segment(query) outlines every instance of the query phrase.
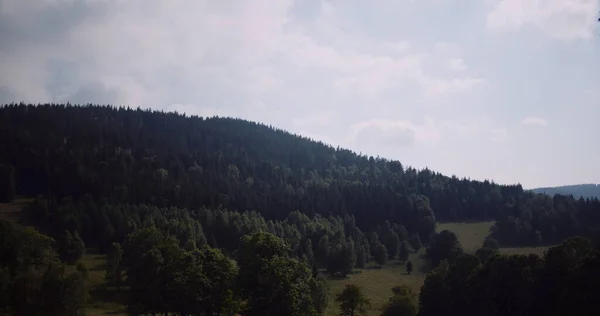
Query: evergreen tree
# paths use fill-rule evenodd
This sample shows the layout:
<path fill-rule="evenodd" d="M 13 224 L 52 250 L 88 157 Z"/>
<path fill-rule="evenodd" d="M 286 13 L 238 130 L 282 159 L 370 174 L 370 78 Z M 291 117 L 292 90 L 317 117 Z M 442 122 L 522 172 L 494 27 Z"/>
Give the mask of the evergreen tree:
<path fill-rule="evenodd" d="M 10 202 L 14 199 L 15 193 L 15 170 L 13 166 L 5 164 L 0 163 L 0 203 Z"/>
<path fill-rule="evenodd" d="M 411 274 L 413 270 L 413 265 L 411 261 L 409 259 L 406 264 L 406 268 L 407 274 Z"/>
<path fill-rule="evenodd" d="M 377 264 L 381 267 L 385 264 L 387 263 L 388 256 L 387 252 L 387 248 L 382 244 L 380 244 L 375 247 L 374 259 Z"/>
<path fill-rule="evenodd" d="M 409 240 L 410 244 L 415 251 L 416 252 L 418 252 L 422 247 L 421 239 L 420 238 L 419 234 L 415 233 L 414 233 Z"/>
<path fill-rule="evenodd" d="M 335 302 L 339 304 L 342 316 L 353 316 L 357 314 L 365 314 L 367 309 L 367 308 L 371 306 L 370 300 L 366 298 L 363 292 L 361 287 L 353 284 L 348 284 L 341 293 L 336 295 Z"/>
<path fill-rule="evenodd" d="M 121 245 L 118 243 L 113 243 L 107 255 L 106 260 L 106 266 L 107 270 L 106 272 L 105 279 L 108 284 L 116 286 L 119 290 L 124 283 L 124 277 L 121 264 L 122 263 L 123 251 Z"/>
<path fill-rule="evenodd" d="M 409 288 L 405 286 L 398 286 L 393 288 L 393 292 L 394 294 L 384 306 L 382 316 L 413 316 L 417 315 L 417 298 L 415 294 Z"/>
<path fill-rule="evenodd" d="M 409 245 L 407 241 L 403 241 L 400 247 L 399 255 L 398 257 L 399 261 L 404 262 L 405 262 L 408 260 L 410 252 Z"/>

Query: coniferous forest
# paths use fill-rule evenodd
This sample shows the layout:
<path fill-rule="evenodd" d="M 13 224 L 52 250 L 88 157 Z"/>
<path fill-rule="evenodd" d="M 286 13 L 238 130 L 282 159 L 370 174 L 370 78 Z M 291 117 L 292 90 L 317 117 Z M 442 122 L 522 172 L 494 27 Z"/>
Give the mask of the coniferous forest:
<path fill-rule="evenodd" d="M 85 298 L 86 267 L 77 262 L 88 247 L 107 254 L 106 281 L 126 294 L 128 313 L 135 315 L 322 315 L 328 303 L 324 274 L 344 277 L 372 262 L 382 266 L 390 259 L 407 261 L 409 251 L 425 247 L 433 267 L 418 298 L 403 286 L 392 289 L 383 315 L 437 315 L 443 312 L 464 315 L 560 315 L 579 307 L 584 316 L 599 312 L 595 299 L 600 262 L 599 248 L 593 245 L 600 239 L 600 201 L 596 198 L 575 198 L 569 195 L 546 195 L 524 190 L 520 185 L 504 185 L 443 175 L 427 169 L 417 170 L 398 161 L 360 155 L 345 149 L 337 148 L 269 126 L 232 118 L 207 118 L 154 111 L 103 106 L 41 105 L 10 104 L 0 107 L 0 202 L 9 202 L 19 195 L 34 198 L 22 214 L 34 228 L 21 229 L 3 221 L 0 234 L 0 310 L 15 315 L 79 315 Z M 453 232 L 436 232 L 436 222 L 496 221 L 489 238 L 476 255 L 464 253 Z M 358 287 L 349 286 L 336 298 L 343 315 L 352 315 L 368 304 Z M 543 257 L 499 255 L 497 247 L 555 245 Z"/>

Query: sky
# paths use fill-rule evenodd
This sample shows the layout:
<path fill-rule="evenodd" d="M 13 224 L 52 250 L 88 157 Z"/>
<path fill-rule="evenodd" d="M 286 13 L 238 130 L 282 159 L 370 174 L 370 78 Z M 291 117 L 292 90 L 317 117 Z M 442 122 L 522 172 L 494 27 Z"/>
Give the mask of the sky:
<path fill-rule="evenodd" d="M 597 21 L 600 4 L 597 0 L 202 0 L 0 0 L 0 104 L 15 102 L 60 102 L 106 104 L 166 110 L 204 116 L 233 116 L 264 123 L 364 154 L 389 158 L 419 169 L 426 167 L 444 174 L 506 184 L 521 183 L 525 188 L 600 182 L 600 25 Z"/>

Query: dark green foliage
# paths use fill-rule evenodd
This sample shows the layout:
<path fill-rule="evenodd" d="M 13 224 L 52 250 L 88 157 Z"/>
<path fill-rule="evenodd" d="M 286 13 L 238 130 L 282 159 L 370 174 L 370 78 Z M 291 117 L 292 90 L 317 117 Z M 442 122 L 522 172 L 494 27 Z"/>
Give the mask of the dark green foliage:
<path fill-rule="evenodd" d="M 21 316 L 36 315 L 72 316 L 79 315 L 87 297 L 86 269 L 79 266 L 76 273 L 66 273 L 64 266 L 62 266 L 54 249 L 54 241 L 31 228 L 23 230 L 16 229 L 10 224 L 4 221 L 0 221 L 0 280 L 0 312 L 9 310 L 11 315 Z"/>
<path fill-rule="evenodd" d="M 126 282 L 129 288 L 127 306 L 130 313 L 137 314 L 149 314 L 162 313 L 190 315 L 195 314 L 210 315 L 229 314 L 236 311 L 238 304 L 234 296 L 234 283 L 237 276 L 237 268 L 235 264 L 218 250 L 204 246 L 189 252 L 179 247 L 178 243 L 174 238 L 167 236 L 152 228 L 146 228 L 136 231 L 128 236 L 123 247 L 123 267 L 127 277 Z M 114 261 L 118 256 L 118 246 L 114 245 L 111 251 Z"/>
<path fill-rule="evenodd" d="M 298 260 L 289 256 L 289 246 L 284 241 L 269 233 L 258 232 L 243 238 L 239 253 L 238 261 L 240 269 L 239 276 L 239 285 L 242 290 L 242 297 L 248 300 L 243 315 L 290 315 L 294 316 L 307 315 L 319 315 L 327 305 L 324 301 L 324 284 L 320 284 L 321 280 L 315 280 L 307 266 Z"/>
<path fill-rule="evenodd" d="M 316 260 L 319 265 L 323 267 L 327 266 L 330 253 L 330 248 L 329 237 L 328 235 L 324 235 L 319 239 L 318 244 L 317 252 L 316 256 Z"/>
<path fill-rule="evenodd" d="M 312 298 L 315 310 L 318 315 L 322 315 L 327 307 L 328 306 L 329 298 L 328 294 L 329 292 L 325 278 L 321 275 L 314 275 L 313 273 L 313 277 L 310 281 L 310 285 Z"/>
<path fill-rule="evenodd" d="M 387 248 L 382 244 L 380 244 L 375 247 L 374 254 L 374 261 L 381 266 L 387 263 L 388 256 L 387 252 Z"/>
<path fill-rule="evenodd" d="M 413 265 L 411 261 L 409 260 L 406 264 L 406 268 L 407 274 L 411 274 L 413 270 Z"/>
<path fill-rule="evenodd" d="M 357 258 L 355 247 L 352 238 L 347 239 L 349 240 L 341 240 L 334 246 L 330 249 L 329 254 L 329 258 L 327 266 L 327 270 L 330 274 L 334 274 L 339 273 L 344 276 L 351 273 L 356 264 Z"/>
<path fill-rule="evenodd" d="M 420 295 L 420 315 L 424 316 L 445 314 L 458 315 L 488 315 L 492 316 L 509 315 L 569 315 L 575 313 L 583 315 L 596 315 L 600 310 L 597 303 L 597 296 L 599 292 L 598 272 L 600 267 L 600 253 L 589 240 L 579 237 L 573 237 L 548 250 L 544 258 L 534 255 L 494 255 L 481 265 L 478 259 L 468 255 L 460 255 L 452 265 L 445 260 L 427 276 Z M 488 243 L 484 249 L 494 249 Z"/>
<path fill-rule="evenodd" d="M 398 260 L 403 263 L 407 261 L 409 257 L 410 253 L 409 245 L 407 241 L 403 241 L 401 244 L 398 257 Z"/>
<path fill-rule="evenodd" d="M 486 238 L 481 248 L 476 251 L 476 255 L 482 263 L 486 261 L 491 257 L 499 252 L 499 245 L 498 243 L 495 239 L 487 237 L 489 238 Z"/>
<path fill-rule="evenodd" d="M 489 237 L 484 240 L 484 242 L 482 248 L 488 248 L 497 250 L 499 249 L 499 245 L 498 241 L 492 238 Z"/>
<path fill-rule="evenodd" d="M 123 253 L 122 246 L 118 243 L 113 243 L 107 254 L 106 261 L 106 272 L 105 279 L 109 285 L 113 285 L 119 288 L 124 284 L 124 273 L 122 265 Z"/>
<path fill-rule="evenodd" d="M 427 256 L 431 261 L 434 267 L 438 265 L 442 260 L 447 260 L 452 264 L 463 252 L 463 251 L 457 237 L 454 233 L 447 230 L 444 230 L 434 235 L 427 249 Z"/>
<path fill-rule="evenodd" d="M 484 247 L 482 247 L 476 251 L 476 255 L 480 261 L 482 263 L 488 260 L 489 258 L 498 253 L 498 250 L 496 249 Z"/>
<path fill-rule="evenodd" d="M 394 294 L 384 306 L 381 316 L 413 316 L 417 315 L 417 298 L 410 288 L 403 285 L 399 286 L 395 286 L 392 290 Z"/>
<path fill-rule="evenodd" d="M 423 247 L 420 237 L 416 232 L 415 234 L 413 234 L 409 240 L 409 242 L 412 248 L 417 252 Z"/>
<path fill-rule="evenodd" d="M 365 268 L 367 261 L 368 263 L 369 256 L 369 252 L 370 252 L 368 243 L 365 241 L 363 241 L 356 246 L 356 263 L 355 267 L 361 269 Z"/>
<path fill-rule="evenodd" d="M 555 195 L 551 197 L 543 194 L 526 193 L 520 198 L 511 203 L 512 212 L 504 214 L 498 217 L 496 223 L 492 229 L 492 236 L 498 240 L 503 246 L 516 246 L 550 244 L 554 244 L 574 235 L 580 235 L 595 241 L 600 240 L 600 202 L 597 198 L 589 199 L 580 198 L 576 200 L 570 196 Z"/>
<path fill-rule="evenodd" d="M 303 245 L 303 253 L 306 257 L 309 264 L 310 262 L 311 266 L 314 262 L 314 254 L 311 240 L 307 238 Z"/>
<path fill-rule="evenodd" d="M 63 234 L 58 238 L 57 243 L 58 251 L 61 261 L 72 265 L 76 263 L 83 255 L 85 250 L 85 246 L 83 241 L 77 232 L 72 233 L 67 230 L 65 230 Z"/>
<path fill-rule="evenodd" d="M 14 167 L 14 181 L 20 195 L 48 194 L 52 199 L 33 217 L 51 236 L 58 237 L 64 230 L 77 231 L 89 246 L 97 244 L 101 251 L 107 251 L 113 241 L 121 242 L 132 227 L 121 221 L 118 211 L 111 214 L 95 211 L 105 205 L 150 205 L 161 208 L 197 209 L 203 206 L 209 209 L 256 210 L 266 220 L 282 221 L 295 210 L 312 217 L 318 214 L 325 217 L 352 215 L 361 231 L 372 231 L 388 220 L 380 241 L 385 244 L 391 257 L 396 257 L 399 244 L 390 230 L 402 241 L 417 233 L 425 244 L 435 230 L 436 220 L 453 221 L 462 220 L 499 219 L 493 234 L 502 244 L 515 245 L 557 242 L 576 233 L 595 240 L 600 227 L 600 203 L 597 199 L 579 200 L 563 196 L 539 197 L 518 185 L 501 186 L 489 181 L 480 182 L 444 176 L 426 169 L 405 168 L 400 162 L 358 155 L 348 150 L 334 148 L 266 126 L 238 119 L 187 117 L 173 113 L 164 113 L 111 107 L 58 105 L 50 104 L 36 106 L 11 104 L 0 108 L 0 164 Z M 204 232 L 193 227 L 197 247 L 210 241 L 210 246 L 231 249 L 238 241 L 231 238 L 226 245 L 218 244 L 216 232 Z M 293 251 L 297 251 L 297 233 L 304 235 L 302 231 L 278 231 L 276 235 L 288 239 Z M 81 205 L 86 214 L 78 214 L 64 205 Z M 320 237 L 310 237 L 316 249 Z M 176 236 L 186 242 L 190 236 Z"/>
<path fill-rule="evenodd" d="M 366 298 L 362 290 L 362 288 L 354 284 L 348 284 L 341 293 L 336 295 L 335 302 L 340 306 L 341 316 L 352 316 L 365 313 L 367 308 L 371 306 L 370 300 Z"/>
<path fill-rule="evenodd" d="M 589 314 L 597 311 L 592 303 L 597 286 L 598 254 L 584 238 L 570 239 L 547 253 L 543 260 L 534 256 L 495 256 L 499 245 L 523 245 L 555 243 L 576 234 L 594 240 L 600 239 L 600 202 L 596 199 L 580 199 L 559 195 L 551 197 L 524 191 L 520 185 L 508 186 L 444 176 L 426 169 L 418 171 L 395 161 L 358 155 L 347 150 L 334 148 L 269 127 L 237 119 L 186 117 L 177 114 L 94 106 L 78 107 L 55 105 L 0 107 L 0 202 L 12 200 L 15 194 L 43 195 L 23 211 L 41 231 L 58 241 L 30 229 L 21 232 L 4 223 L 0 224 L 0 309 L 11 308 L 16 315 L 74 315 L 86 299 L 85 267 L 79 265 L 76 273 L 66 275 L 54 249 L 65 263 L 76 263 L 83 253 L 85 244 L 108 253 L 106 278 L 110 285 L 124 288 L 130 313 L 196 315 L 322 315 L 327 301 L 324 281 L 306 263 L 343 275 L 364 267 L 372 255 L 381 267 L 389 258 L 408 259 L 409 243 L 417 252 L 425 241 L 428 255 L 436 268 L 426 280 L 420 300 L 422 315 L 526 315 L 567 314 L 579 308 Z M 450 221 L 496 219 L 492 234 L 475 256 L 463 254 L 455 235 L 447 231 L 435 234 L 436 220 Z M 388 313 L 400 314 L 414 311 L 401 294 L 391 299 Z M 345 295 L 338 303 L 354 303 Z M 409 261 L 406 267 L 409 274 L 413 264 Z M 239 268 L 229 257 L 238 259 Z"/>
<path fill-rule="evenodd" d="M 386 247 L 389 258 L 394 259 L 397 257 L 400 247 L 401 241 L 397 233 L 390 227 L 390 222 L 386 220 L 378 229 L 378 236 L 380 237 L 381 241 Z"/>
<path fill-rule="evenodd" d="M 16 190 L 15 183 L 15 168 L 10 165 L 0 163 L 0 203 L 10 202 L 14 199 Z"/>

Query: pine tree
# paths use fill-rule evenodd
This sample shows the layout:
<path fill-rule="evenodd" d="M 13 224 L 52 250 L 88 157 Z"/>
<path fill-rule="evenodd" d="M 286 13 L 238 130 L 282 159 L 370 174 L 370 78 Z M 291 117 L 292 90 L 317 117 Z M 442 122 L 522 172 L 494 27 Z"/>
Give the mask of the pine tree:
<path fill-rule="evenodd" d="M 382 244 L 378 244 L 375 248 L 374 258 L 376 263 L 381 267 L 385 264 L 387 263 L 388 256 L 387 252 L 387 248 Z"/>
<path fill-rule="evenodd" d="M 15 193 L 15 186 L 16 188 L 15 179 L 15 168 L 10 165 L 0 164 L 0 203 L 5 203 L 10 202 L 14 199 Z"/>
<path fill-rule="evenodd" d="M 122 267 L 122 263 L 123 251 L 121 245 L 118 243 L 113 243 L 110 248 L 106 258 L 106 265 L 107 269 L 105 277 L 106 281 L 110 284 L 115 286 L 119 289 L 123 285 L 124 281 L 124 277 Z"/>
<path fill-rule="evenodd" d="M 399 261 L 404 262 L 405 262 L 408 260 L 410 251 L 408 242 L 407 241 L 403 241 L 400 247 L 399 255 L 398 257 Z"/>
<path fill-rule="evenodd" d="M 410 243 L 413 249 L 417 252 L 422 248 L 422 243 L 420 237 L 418 233 L 414 233 L 411 237 L 410 239 Z"/>

